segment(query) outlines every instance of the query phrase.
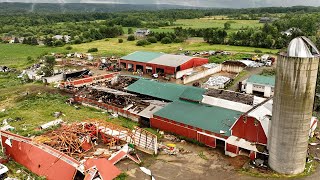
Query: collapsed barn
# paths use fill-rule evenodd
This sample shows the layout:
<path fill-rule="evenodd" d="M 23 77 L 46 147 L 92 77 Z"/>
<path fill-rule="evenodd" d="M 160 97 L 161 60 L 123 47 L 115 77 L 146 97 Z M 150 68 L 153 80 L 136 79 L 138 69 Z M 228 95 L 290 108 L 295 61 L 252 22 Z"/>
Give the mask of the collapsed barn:
<path fill-rule="evenodd" d="M 200 88 L 169 83 L 164 83 L 149 79 L 137 78 L 133 81 L 124 81 L 124 77 L 116 75 L 109 82 L 101 86 L 91 86 L 75 95 L 75 100 L 85 105 L 89 105 L 100 109 L 126 117 L 141 124 L 196 140 L 210 147 L 220 147 L 224 148 L 226 154 L 231 156 L 246 155 L 253 159 L 257 157 L 264 158 L 268 157 L 267 143 L 272 112 L 272 98 L 267 99 L 246 94 L 222 90 L 208 90 Z M 312 118 L 311 124 L 318 120 Z M 117 79 L 123 82 L 117 84 Z M 121 88 L 118 88 L 119 84 Z"/>
<path fill-rule="evenodd" d="M 27 168 L 39 176 L 44 176 L 48 179 L 92 179 L 96 178 L 112 180 L 122 172 L 114 165 L 122 159 L 127 157 L 137 163 L 141 163 L 139 157 L 134 153 L 133 149 L 137 149 L 150 154 L 157 154 L 157 136 L 150 133 L 140 128 L 136 128 L 132 131 L 117 125 L 103 121 L 93 120 L 87 120 L 82 123 L 66 124 L 62 125 L 62 127 L 58 129 L 32 139 L 13 134 L 6 131 L 1 131 L 1 139 L 6 155 Z"/>

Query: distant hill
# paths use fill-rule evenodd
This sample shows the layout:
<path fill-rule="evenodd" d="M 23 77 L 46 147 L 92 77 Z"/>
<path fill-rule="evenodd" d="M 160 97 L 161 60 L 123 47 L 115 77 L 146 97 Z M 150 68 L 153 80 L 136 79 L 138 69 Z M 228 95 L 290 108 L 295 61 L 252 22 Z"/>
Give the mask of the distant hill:
<path fill-rule="evenodd" d="M 176 9 L 195 9 L 196 7 L 183 6 L 175 5 L 169 5 L 163 4 L 159 5 L 151 4 L 140 5 L 126 4 L 98 4 L 74 3 L 57 4 L 49 3 L 10 3 L 4 2 L 6 3 L 0 3 L 0 14 L 9 13 L 9 14 L 18 13 L 25 13 L 29 12 L 38 13 L 66 13 L 71 12 L 69 13 L 79 12 L 83 13 L 84 12 L 113 12 L 126 11 L 149 10 L 153 10 Z"/>

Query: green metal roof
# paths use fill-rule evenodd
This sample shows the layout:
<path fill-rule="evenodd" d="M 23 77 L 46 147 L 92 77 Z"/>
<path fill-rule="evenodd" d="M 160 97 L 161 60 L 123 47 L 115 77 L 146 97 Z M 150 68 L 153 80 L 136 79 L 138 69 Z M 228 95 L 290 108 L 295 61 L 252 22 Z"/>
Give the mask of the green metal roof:
<path fill-rule="evenodd" d="M 185 90 L 183 92 L 180 96 L 180 98 L 189 100 L 201 102 L 203 98 L 203 94 L 207 91 L 205 89 L 193 87 L 191 86 L 186 86 Z"/>
<path fill-rule="evenodd" d="M 275 86 L 275 76 L 267 76 L 257 75 L 253 75 L 246 81 L 248 82 L 256 84 L 267 85 Z"/>
<path fill-rule="evenodd" d="M 165 54 L 163 53 L 153 52 L 137 51 L 135 52 L 123 57 L 120 58 L 124 60 L 129 60 L 137 62 L 141 62 L 146 63 L 150 61 L 163 55 Z"/>
<path fill-rule="evenodd" d="M 155 113 L 154 115 L 158 116 L 178 122 L 188 125 L 206 130 L 220 134 L 220 131 L 224 131 L 226 133 L 221 133 L 222 135 L 231 136 L 230 128 L 241 115 L 242 113 L 238 111 L 231 110 L 219 107 L 206 105 L 202 104 L 178 100 L 169 104 L 160 110 Z"/>
<path fill-rule="evenodd" d="M 203 95 L 205 91 L 204 89 L 188 86 L 181 85 L 170 83 L 164 83 L 152 80 L 144 79 L 140 79 L 126 88 L 128 91 L 146 95 L 153 97 L 170 101 L 174 101 L 179 99 L 181 97 L 185 99 L 193 100 L 194 101 L 201 101 L 203 97 L 201 96 Z"/>

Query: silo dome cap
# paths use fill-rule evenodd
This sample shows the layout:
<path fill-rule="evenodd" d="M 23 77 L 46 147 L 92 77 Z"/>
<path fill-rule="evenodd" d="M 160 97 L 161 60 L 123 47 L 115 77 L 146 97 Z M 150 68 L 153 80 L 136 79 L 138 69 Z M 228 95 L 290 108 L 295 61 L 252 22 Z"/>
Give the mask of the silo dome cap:
<path fill-rule="evenodd" d="M 305 58 L 317 56 L 320 54 L 318 49 L 317 49 L 315 45 L 311 40 L 304 36 L 302 36 L 300 37 L 294 38 L 290 43 L 288 47 L 288 56 L 291 57 L 298 57 Z"/>

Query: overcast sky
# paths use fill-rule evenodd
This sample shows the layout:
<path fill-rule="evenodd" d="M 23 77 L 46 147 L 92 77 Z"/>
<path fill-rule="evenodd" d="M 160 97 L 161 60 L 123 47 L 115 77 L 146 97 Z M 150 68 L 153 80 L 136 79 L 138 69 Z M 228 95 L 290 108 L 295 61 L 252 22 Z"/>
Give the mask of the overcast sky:
<path fill-rule="evenodd" d="M 275 6 L 294 6 L 298 5 L 311 6 L 320 6 L 320 0 L 0 0 L 0 2 L 16 2 L 51 3 L 107 3 L 130 4 L 163 4 L 184 5 L 188 6 L 209 7 L 228 7 L 233 8 L 254 7 L 259 7 L 268 6 L 266 7 Z"/>

